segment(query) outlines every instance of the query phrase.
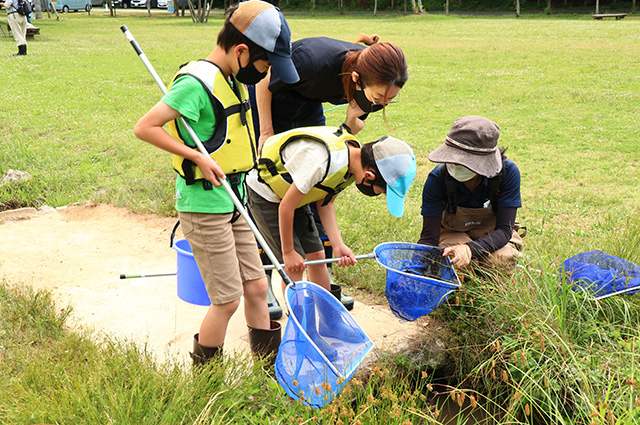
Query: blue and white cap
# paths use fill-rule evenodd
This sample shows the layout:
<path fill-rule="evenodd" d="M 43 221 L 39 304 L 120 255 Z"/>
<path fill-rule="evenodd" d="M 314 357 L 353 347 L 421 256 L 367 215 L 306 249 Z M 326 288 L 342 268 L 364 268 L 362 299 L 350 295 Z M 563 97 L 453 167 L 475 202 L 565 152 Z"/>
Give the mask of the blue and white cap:
<path fill-rule="evenodd" d="M 384 137 L 373 144 L 372 149 L 377 168 L 387 185 L 386 196 L 388 209 L 391 215 L 395 217 L 402 217 L 404 210 L 404 202 L 406 195 L 412 184 L 416 174 L 416 161 L 412 149 L 404 142 L 393 137 Z"/>
<path fill-rule="evenodd" d="M 238 7 L 230 17 L 230 21 L 233 26 L 253 42 L 266 50 L 272 69 L 279 79 L 287 83 L 294 83 L 299 81 L 299 76 L 291 58 L 291 33 L 287 23 L 281 11 L 269 3 L 259 0 L 250 0 L 239 3 Z"/>

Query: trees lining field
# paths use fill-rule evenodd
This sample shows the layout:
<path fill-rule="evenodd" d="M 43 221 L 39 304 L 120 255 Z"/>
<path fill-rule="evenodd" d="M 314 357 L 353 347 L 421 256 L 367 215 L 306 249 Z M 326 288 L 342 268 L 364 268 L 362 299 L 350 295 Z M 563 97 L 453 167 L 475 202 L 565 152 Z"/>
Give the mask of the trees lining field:
<path fill-rule="evenodd" d="M 424 12 L 445 11 L 448 2 L 450 12 L 463 11 L 511 11 L 515 13 L 517 0 L 453 0 L 449 1 L 443 0 L 272 0 L 272 2 L 284 10 L 303 10 L 336 11 L 367 11 L 388 12 L 392 11 L 401 12 L 406 11 L 411 13 L 413 4 L 421 4 Z M 591 12 L 596 10 L 596 0 L 520 0 L 519 4 L 522 11 L 584 11 Z M 614 10 L 620 10 L 635 11 L 637 7 L 637 0 L 605 0 L 599 2 L 599 11 Z M 214 7 L 224 8 L 223 0 L 214 0 Z"/>

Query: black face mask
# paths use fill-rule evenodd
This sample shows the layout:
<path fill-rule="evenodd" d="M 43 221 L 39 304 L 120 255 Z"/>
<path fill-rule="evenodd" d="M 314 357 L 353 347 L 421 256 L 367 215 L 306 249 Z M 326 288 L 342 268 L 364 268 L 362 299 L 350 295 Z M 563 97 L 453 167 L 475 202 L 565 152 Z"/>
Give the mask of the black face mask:
<path fill-rule="evenodd" d="M 357 104 L 363 112 L 367 113 L 376 112 L 383 109 L 383 105 L 379 104 L 375 104 L 370 101 L 366 96 L 363 90 L 355 90 L 353 97 Z"/>
<path fill-rule="evenodd" d="M 239 67 L 239 70 L 235 76 L 238 81 L 247 85 L 254 85 L 261 81 L 262 79 L 266 77 L 267 73 L 261 73 L 257 70 L 252 61 L 244 68 L 241 66 L 239 56 L 237 59 Z"/>
<path fill-rule="evenodd" d="M 369 185 L 365 185 L 364 182 L 364 178 L 363 178 L 362 182 L 356 184 L 357 189 L 362 193 L 368 196 L 377 196 L 380 194 L 375 192 L 373 184 Z"/>

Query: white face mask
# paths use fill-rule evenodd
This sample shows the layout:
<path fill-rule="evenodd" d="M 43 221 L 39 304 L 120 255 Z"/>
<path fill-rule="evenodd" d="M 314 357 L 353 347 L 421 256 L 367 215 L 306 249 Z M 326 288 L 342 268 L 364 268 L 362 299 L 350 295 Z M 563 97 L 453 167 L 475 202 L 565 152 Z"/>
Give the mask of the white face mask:
<path fill-rule="evenodd" d="M 470 180 L 476 176 L 477 174 L 470 170 L 466 167 L 461 165 L 447 163 L 446 165 L 449 175 L 459 182 L 465 182 Z"/>

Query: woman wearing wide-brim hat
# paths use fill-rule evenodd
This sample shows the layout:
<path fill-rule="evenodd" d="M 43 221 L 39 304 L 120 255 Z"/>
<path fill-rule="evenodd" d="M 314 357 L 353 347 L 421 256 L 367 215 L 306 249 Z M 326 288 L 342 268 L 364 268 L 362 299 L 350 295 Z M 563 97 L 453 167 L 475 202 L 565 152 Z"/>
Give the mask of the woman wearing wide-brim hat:
<path fill-rule="evenodd" d="M 478 116 L 464 116 L 454 122 L 443 144 L 428 155 L 429 160 L 440 164 L 434 168 L 428 176 L 423 189 L 422 204 L 423 227 L 419 243 L 427 245 L 445 247 L 444 255 L 449 256 L 454 267 L 463 268 L 471 264 L 497 266 L 508 272 L 514 270 L 523 242 L 517 231 L 519 226 L 516 221 L 517 209 L 521 207 L 520 174 L 518 167 L 504 156 L 505 149 L 499 148 L 497 144 L 500 132 L 497 124 L 486 118 Z"/>

